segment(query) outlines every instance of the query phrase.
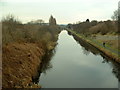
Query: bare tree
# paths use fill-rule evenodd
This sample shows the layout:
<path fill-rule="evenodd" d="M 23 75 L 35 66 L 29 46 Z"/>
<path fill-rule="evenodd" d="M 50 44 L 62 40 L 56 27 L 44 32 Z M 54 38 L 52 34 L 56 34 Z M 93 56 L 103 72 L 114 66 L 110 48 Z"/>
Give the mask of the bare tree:
<path fill-rule="evenodd" d="M 118 10 L 115 10 L 114 13 L 111 18 L 115 21 L 119 20 L 118 19 Z"/>

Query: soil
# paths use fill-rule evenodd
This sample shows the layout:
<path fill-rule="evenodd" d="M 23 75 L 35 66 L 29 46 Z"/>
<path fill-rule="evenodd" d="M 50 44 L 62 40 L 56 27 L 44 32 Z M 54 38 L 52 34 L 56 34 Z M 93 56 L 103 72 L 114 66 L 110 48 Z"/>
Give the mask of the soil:
<path fill-rule="evenodd" d="M 2 87 L 5 88 L 32 88 L 30 87 L 35 88 L 39 88 L 41 87 L 36 84 L 34 84 L 33 79 L 35 79 L 38 74 L 38 70 L 40 69 L 40 65 L 42 61 L 42 58 L 45 54 L 45 50 L 42 49 L 42 44 L 40 45 L 39 43 L 39 45 L 31 43 L 11 43 L 13 44 L 5 45 L 2 47 L 2 69 L 3 67 L 2 72 Z"/>

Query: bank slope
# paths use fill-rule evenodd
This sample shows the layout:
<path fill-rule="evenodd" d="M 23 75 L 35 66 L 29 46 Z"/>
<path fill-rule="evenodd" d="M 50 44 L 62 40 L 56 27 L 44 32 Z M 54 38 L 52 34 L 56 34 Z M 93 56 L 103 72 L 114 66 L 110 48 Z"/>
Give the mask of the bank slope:
<path fill-rule="evenodd" d="M 72 30 L 69 30 L 67 31 L 74 35 L 82 39 L 95 47 L 105 54 L 107 56 L 117 62 L 120 63 L 120 61 L 119 52 L 114 52 L 110 50 L 103 46 L 96 43 L 92 40 L 91 40 L 80 34 L 79 34 Z"/>

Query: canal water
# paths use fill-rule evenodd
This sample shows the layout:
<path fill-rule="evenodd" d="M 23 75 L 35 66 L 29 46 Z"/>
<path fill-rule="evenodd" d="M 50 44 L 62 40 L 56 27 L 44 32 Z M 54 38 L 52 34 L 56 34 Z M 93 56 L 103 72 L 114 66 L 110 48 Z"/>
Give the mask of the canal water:
<path fill-rule="evenodd" d="M 39 83 L 42 87 L 43 88 L 118 88 L 119 77 L 120 71 L 120 65 L 116 63 L 109 60 L 97 50 L 96 51 L 94 47 L 90 47 L 90 46 L 86 44 L 81 42 L 82 41 L 77 41 L 77 39 L 71 35 L 70 36 L 66 30 L 63 30 L 59 35 L 58 44 L 53 52 L 53 53 L 49 61 L 45 62 L 47 63 L 41 74 L 39 78 Z"/>

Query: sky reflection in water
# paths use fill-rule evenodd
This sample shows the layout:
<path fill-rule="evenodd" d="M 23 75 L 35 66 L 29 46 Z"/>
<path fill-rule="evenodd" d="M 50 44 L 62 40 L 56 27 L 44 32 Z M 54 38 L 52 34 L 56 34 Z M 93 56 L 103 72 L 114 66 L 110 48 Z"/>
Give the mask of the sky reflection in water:
<path fill-rule="evenodd" d="M 73 36 L 68 35 L 67 31 L 62 31 L 59 36 L 58 44 L 57 47 L 56 52 L 51 61 L 49 62 L 52 64 L 52 68 L 47 71 L 46 74 L 42 73 L 40 77 L 40 82 L 39 80 L 40 85 L 44 88 L 117 88 L 118 86 L 118 80 L 114 74 L 112 72 L 113 68 L 112 63 L 102 63 L 104 60 L 102 56 L 100 55 L 94 55 L 93 53 L 85 51 L 85 50 L 81 45 L 77 43 L 73 37 Z"/>

